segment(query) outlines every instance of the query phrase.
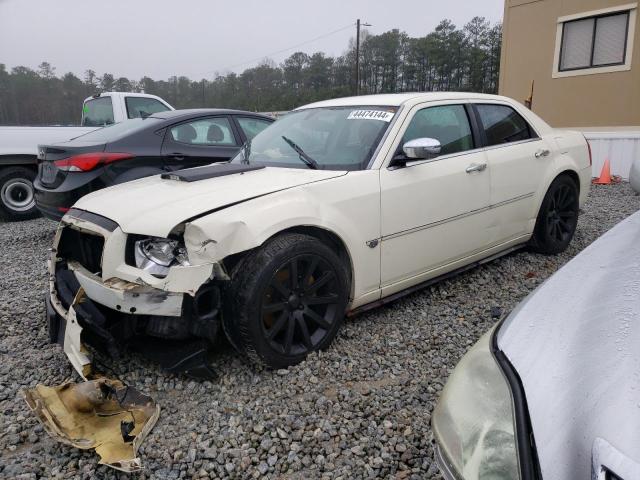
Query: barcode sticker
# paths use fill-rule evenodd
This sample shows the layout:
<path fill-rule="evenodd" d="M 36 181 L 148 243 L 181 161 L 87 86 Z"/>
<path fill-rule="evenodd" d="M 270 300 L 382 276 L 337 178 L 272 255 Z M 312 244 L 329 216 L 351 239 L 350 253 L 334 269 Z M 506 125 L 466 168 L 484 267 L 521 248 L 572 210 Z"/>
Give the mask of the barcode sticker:
<path fill-rule="evenodd" d="M 390 122 L 394 115 L 394 113 L 386 111 L 376 110 L 354 110 L 349 114 L 348 119 L 357 119 L 374 120 L 378 120 L 386 122 Z"/>

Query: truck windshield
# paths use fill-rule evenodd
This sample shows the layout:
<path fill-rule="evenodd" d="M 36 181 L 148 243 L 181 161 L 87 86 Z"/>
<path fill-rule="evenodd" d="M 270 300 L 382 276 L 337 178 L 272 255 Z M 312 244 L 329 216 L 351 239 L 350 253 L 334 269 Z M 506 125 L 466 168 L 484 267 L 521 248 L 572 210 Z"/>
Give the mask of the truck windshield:
<path fill-rule="evenodd" d="M 313 108 L 291 112 L 261 132 L 236 155 L 231 162 L 238 163 L 246 162 L 274 166 L 300 168 L 315 168 L 329 170 L 361 170 L 366 168 L 395 115 L 397 107 L 390 107 L 351 106 L 353 107 L 335 107 Z"/>
<path fill-rule="evenodd" d="M 107 141 L 111 142 L 119 139 L 125 136 L 156 124 L 161 121 L 160 119 L 149 117 L 145 119 L 139 118 L 128 120 L 102 128 L 97 129 L 73 139 L 73 140 L 78 139 L 82 141 Z"/>
<path fill-rule="evenodd" d="M 110 125 L 114 123 L 114 114 L 112 100 L 110 97 L 99 97 L 85 102 L 83 107 L 82 122 L 82 126 L 94 127 Z"/>

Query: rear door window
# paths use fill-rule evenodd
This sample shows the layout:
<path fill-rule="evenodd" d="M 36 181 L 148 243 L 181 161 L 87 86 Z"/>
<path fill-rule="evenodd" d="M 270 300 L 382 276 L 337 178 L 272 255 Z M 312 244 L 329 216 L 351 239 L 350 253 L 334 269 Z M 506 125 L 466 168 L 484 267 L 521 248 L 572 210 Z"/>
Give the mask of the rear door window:
<path fill-rule="evenodd" d="M 152 114 L 170 110 L 166 105 L 154 98 L 138 97 L 125 97 L 125 103 L 127 111 L 127 115 L 129 119 L 136 118 L 143 118 Z"/>
<path fill-rule="evenodd" d="M 536 138 L 535 134 L 523 117 L 512 108 L 506 105 L 488 104 L 477 104 L 476 108 L 483 128 L 486 135 L 487 146 L 499 145 L 514 142 Z"/>
<path fill-rule="evenodd" d="M 110 125 L 114 123 L 114 115 L 112 101 L 111 97 L 100 97 L 86 101 L 83 107 L 82 126 L 97 127 Z"/>
<path fill-rule="evenodd" d="M 216 117 L 212 118 L 202 118 L 188 122 L 175 126 L 170 129 L 170 133 L 171 137 L 175 142 L 192 145 L 209 146 L 236 146 L 237 144 L 229 119 L 224 117 Z"/>
<path fill-rule="evenodd" d="M 267 127 L 273 122 L 263 119 L 247 117 L 236 117 L 239 125 L 248 140 L 252 140 L 255 136 Z"/>

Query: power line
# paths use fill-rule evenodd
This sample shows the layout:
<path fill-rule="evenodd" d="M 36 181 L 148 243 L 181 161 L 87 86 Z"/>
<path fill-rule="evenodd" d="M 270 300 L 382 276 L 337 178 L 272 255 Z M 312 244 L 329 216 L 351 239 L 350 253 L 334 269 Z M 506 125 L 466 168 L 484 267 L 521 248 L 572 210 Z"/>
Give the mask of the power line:
<path fill-rule="evenodd" d="M 240 63 L 228 66 L 221 69 L 210 70 L 203 73 L 202 75 L 213 72 L 220 71 L 230 70 L 237 67 L 253 63 L 257 61 L 289 51 L 330 36 L 345 30 L 353 28 L 353 22 L 351 24 L 306 41 L 290 47 L 280 50 L 263 55 Z"/>

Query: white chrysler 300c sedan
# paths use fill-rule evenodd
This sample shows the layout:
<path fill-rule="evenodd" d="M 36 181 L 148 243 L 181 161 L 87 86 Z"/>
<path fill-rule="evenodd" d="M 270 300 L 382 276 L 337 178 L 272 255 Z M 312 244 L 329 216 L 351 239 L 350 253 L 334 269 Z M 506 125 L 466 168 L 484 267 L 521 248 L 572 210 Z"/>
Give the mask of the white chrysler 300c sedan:
<path fill-rule="evenodd" d="M 166 173 L 98 191 L 81 199 L 64 217 L 56 235 L 50 261 L 50 290 L 46 304 L 51 340 L 62 344 L 75 369 L 84 376 L 91 370 L 89 347 L 116 355 L 126 347 L 140 349 L 169 370 L 210 376 L 207 356 L 217 336 L 222 330 L 236 349 L 253 360 L 276 369 L 300 362 L 308 353 L 330 345 L 346 315 L 381 304 L 438 279 L 523 246 L 545 253 L 562 252 L 573 238 L 580 207 L 588 195 L 591 173 L 589 147 L 581 133 L 555 130 L 526 108 L 508 98 L 468 93 L 411 93 L 355 97 L 319 102 L 296 109 L 257 135 L 228 163 Z"/>

